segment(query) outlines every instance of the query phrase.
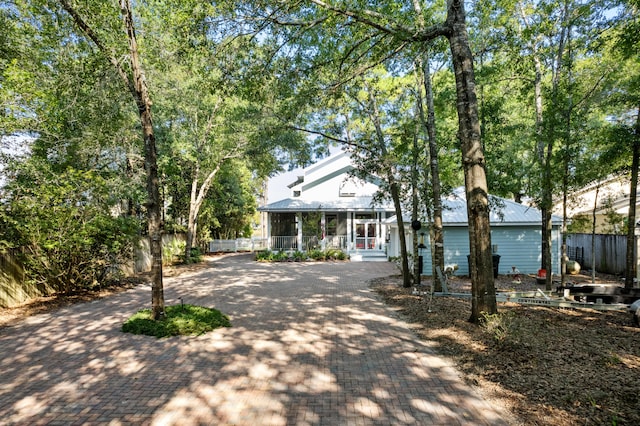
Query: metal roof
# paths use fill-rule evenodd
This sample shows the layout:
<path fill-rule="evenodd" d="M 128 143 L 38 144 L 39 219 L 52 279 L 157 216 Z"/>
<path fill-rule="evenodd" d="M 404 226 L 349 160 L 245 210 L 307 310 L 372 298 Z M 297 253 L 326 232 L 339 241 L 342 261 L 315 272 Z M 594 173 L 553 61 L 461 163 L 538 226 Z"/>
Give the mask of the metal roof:
<path fill-rule="evenodd" d="M 542 216 L 540 210 L 534 207 L 521 204 L 515 202 L 504 198 L 490 195 L 490 223 L 494 226 L 505 226 L 528 225 L 541 224 Z M 465 194 L 463 188 L 458 188 L 450 195 L 443 198 L 443 211 L 442 213 L 443 225 L 454 226 L 467 226 L 468 222 L 467 207 Z M 562 219 L 557 216 L 552 216 L 552 224 L 555 226 L 562 224 Z M 396 223 L 396 217 L 394 216 L 386 220 L 387 224 Z M 406 218 L 404 223 L 410 223 L 410 219 Z"/>

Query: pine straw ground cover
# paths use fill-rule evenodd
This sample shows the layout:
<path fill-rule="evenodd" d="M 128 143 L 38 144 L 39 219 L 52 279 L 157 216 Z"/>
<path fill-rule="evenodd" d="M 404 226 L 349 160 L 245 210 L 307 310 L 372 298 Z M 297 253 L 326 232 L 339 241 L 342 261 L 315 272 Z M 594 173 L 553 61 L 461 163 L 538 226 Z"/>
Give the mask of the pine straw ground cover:
<path fill-rule="evenodd" d="M 532 425 L 640 425 L 640 328 L 634 326 L 631 315 L 625 312 L 566 309 L 519 305 L 512 303 L 499 303 L 499 316 L 488 319 L 487 326 L 477 326 L 467 322 L 470 315 L 470 299 L 465 300 L 448 297 L 434 297 L 429 305 L 429 298 L 411 295 L 412 289 L 401 288 L 401 277 L 390 277 L 374 281 L 371 285 L 385 303 L 396 308 L 402 318 L 411 324 L 419 338 L 435 342 L 439 353 L 451 359 L 457 366 L 468 383 L 475 385 L 485 397 L 508 409 L 516 417 L 515 424 Z M 501 276 L 496 281 L 497 290 L 528 290 L 537 288 L 535 277 L 523 277 L 523 284 L 513 284 L 510 278 Z M 453 292 L 470 292 L 470 281 L 465 277 L 451 277 L 448 288 Z M 589 281 L 589 276 L 571 277 L 576 282 Z M 430 278 L 422 281 L 430 284 Z"/>

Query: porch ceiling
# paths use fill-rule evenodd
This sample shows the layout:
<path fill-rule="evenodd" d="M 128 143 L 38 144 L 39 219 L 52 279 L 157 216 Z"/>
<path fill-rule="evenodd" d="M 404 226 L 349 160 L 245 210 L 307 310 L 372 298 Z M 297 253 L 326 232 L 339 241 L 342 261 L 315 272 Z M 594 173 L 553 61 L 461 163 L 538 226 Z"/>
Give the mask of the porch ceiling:
<path fill-rule="evenodd" d="M 372 197 L 366 196 L 364 197 L 344 197 L 339 199 L 322 201 L 312 200 L 307 200 L 296 198 L 287 198 L 258 208 L 259 211 L 272 212 L 290 212 L 313 211 L 391 211 L 394 209 L 389 205 L 381 205 L 372 206 Z"/>

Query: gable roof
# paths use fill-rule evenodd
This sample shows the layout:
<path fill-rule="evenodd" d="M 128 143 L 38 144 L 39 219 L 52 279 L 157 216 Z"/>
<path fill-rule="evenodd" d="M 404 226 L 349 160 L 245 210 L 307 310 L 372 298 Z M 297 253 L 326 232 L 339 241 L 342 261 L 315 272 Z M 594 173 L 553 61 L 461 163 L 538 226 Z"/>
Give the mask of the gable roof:
<path fill-rule="evenodd" d="M 317 207 L 311 208 L 307 203 L 321 203 L 326 206 L 330 205 L 337 209 L 348 208 L 363 209 L 364 203 L 370 203 L 370 199 L 378 190 L 380 183 L 376 178 L 363 180 L 351 175 L 354 165 L 349 153 L 344 151 L 335 153 L 324 159 L 303 169 L 297 171 L 295 176 L 290 176 L 290 182 L 285 185 L 283 180 L 276 177 L 269 182 L 270 186 L 275 181 L 280 181 L 278 188 L 282 189 L 287 188 L 291 190 L 284 194 L 280 190 L 280 197 L 289 197 L 293 199 L 301 199 L 306 201 L 295 203 L 281 199 L 261 208 L 262 211 L 270 211 L 274 208 L 281 209 L 293 210 L 299 206 L 304 209 L 317 210 Z M 353 198 L 368 197 L 365 201 L 359 200 L 354 202 Z M 349 197 L 350 201 L 344 200 Z"/>

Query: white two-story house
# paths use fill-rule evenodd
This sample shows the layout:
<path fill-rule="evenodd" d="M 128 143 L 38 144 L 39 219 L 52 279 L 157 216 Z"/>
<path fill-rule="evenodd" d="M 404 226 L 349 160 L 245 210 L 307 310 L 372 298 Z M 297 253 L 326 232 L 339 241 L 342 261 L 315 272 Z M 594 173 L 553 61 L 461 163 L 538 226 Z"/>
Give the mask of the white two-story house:
<path fill-rule="evenodd" d="M 297 250 L 304 251 L 316 248 L 339 248 L 350 254 L 352 260 L 386 259 L 385 248 L 388 236 L 386 220 L 394 214 L 393 206 L 389 204 L 382 205 L 373 203 L 373 195 L 378 191 L 378 185 L 373 182 L 366 182 L 349 175 L 354 168 L 348 152 L 339 152 L 315 164 L 303 169 L 294 181 L 289 184 L 290 196 L 260 207 L 259 210 L 267 213 L 267 232 L 269 248 L 275 250 Z"/>

